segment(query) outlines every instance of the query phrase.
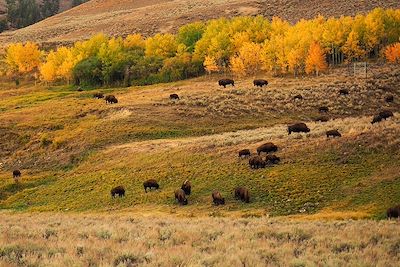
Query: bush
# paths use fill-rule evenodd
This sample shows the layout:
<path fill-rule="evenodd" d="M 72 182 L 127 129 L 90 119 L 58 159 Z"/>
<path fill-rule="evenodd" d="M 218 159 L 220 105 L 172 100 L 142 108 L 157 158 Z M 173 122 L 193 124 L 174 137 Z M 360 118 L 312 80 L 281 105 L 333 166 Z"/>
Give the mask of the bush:
<path fill-rule="evenodd" d="M 76 85 L 89 86 L 93 86 L 102 85 L 103 81 L 102 72 L 102 65 L 100 61 L 97 57 L 90 57 L 87 59 L 83 60 L 76 65 L 73 70 L 73 74 L 74 84 Z"/>

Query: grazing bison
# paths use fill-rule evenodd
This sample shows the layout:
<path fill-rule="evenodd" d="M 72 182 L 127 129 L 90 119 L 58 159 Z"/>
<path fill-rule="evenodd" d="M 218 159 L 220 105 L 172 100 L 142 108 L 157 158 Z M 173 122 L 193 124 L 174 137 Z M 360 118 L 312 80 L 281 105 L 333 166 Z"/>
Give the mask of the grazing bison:
<path fill-rule="evenodd" d="M 181 188 L 185 193 L 186 195 L 190 195 L 191 193 L 191 184 L 189 180 L 185 180 L 182 185 Z"/>
<path fill-rule="evenodd" d="M 274 155 L 267 155 L 265 161 L 266 163 L 273 164 L 278 164 L 280 162 L 280 158 L 278 156 Z"/>
<path fill-rule="evenodd" d="M 265 168 L 266 164 L 266 163 L 260 156 L 256 156 L 249 159 L 249 164 L 252 169 L 254 169 Z"/>
<path fill-rule="evenodd" d="M 170 94 L 169 98 L 171 99 L 169 100 L 179 100 L 180 99 L 178 95 L 179 94 L 177 94 L 173 93 L 175 94 Z"/>
<path fill-rule="evenodd" d="M 183 205 L 187 205 L 188 203 L 188 201 L 186 197 L 185 192 L 181 189 L 177 189 L 175 192 L 175 198 L 178 202 L 179 204 Z"/>
<path fill-rule="evenodd" d="M 380 112 L 379 111 L 379 115 L 381 118 L 386 120 L 387 118 L 392 117 L 394 116 L 392 112 L 389 110 L 384 110 Z"/>
<path fill-rule="evenodd" d="M 329 110 L 329 108 L 325 106 L 321 106 L 320 108 L 319 106 L 319 112 L 323 113 L 327 113 Z"/>
<path fill-rule="evenodd" d="M 235 190 L 234 194 L 236 199 L 239 199 L 247 203 L 251 202 L 250 201 L 250 195 L 248 189 L 244 187 L 237 187 Z"/>
<path fill-rule="evenodd" d="M 296 94 L 293 98 L 293 100 L 303 100 L 303 96 L 299 94 L 297 96 Z"/>
<path fill-rule="evenodd" d="M 386 213 L 388 219 L 395 218 L 400 218 L 400 205 L 397 205 L 397 206 L 389 208 Z"/>
<path fill-rule="evenodd" d="M 251 153 L 249 149 L 242 149 L 244 150 L 240 150 L 239 153 L 239 157 L 248 157 L 252 154 Z"/>
<path fill-rule="evenodd" d="M 268 143 L 266 143 L 258 147 L 257 150 L 258 155 L 259 155 L 263 152 L 267 153 L 272 152 L 276 152 L 278 149 L 278 147 L 274 144 L 270 142 Z"/>
<path fill-rule="evenodd" d="M 394 102 L 394 96 L 392 95 L 387 95 L 385 98 L 385 102 L 390 103 Z"/>
<path fill-rule="evenodd" d="M 222 79 L 218 81 L 219 86 L 223 86 L 225 89 L 227 85 L 232 84 L 230 85 L 234 86 L 234 80 L 230 79 Z"/>
<path fill-rule="evenodd" d="M 14 170 L 13 173 L 13 178 L 15 179 L 21 177 L 21 173 L 20 170 Z"/>
<path fill-rule="evenodd" d="M 320 116 L 314 119 L 316 120 L 314 121 L 319 122 L 328 122 L 329 121 L 329 117 L 325 116 Z"/>
<path fill-rule="evenodd" d="M 380 115 L 375 115 L 373 118 L 372 122 L 371 120 L 371 124 L 372 124 L 382 121 L 383 119 Z"/>
<path fill-rule="evenodd" d="M 123 186 L 118 186 L 114 188 L 111 191 L 111 195 L 113 198 L 117 196 L 120 197 L 124 197 L 125 195 L 125 190 Z"/>
<path fill-rule="evenodd" d="M 349 94 L 349 91 L 346 89 L 340 89 L 339 91 L 339 95 L 344 96 Z"/>
<path fill-rule="evenodd" d="M 266 86 L 268 85 L 268 81 L 264 79 L 257 79 L 253 81 L 253 85 L 255 86 L 262 87 L 265 85 Z"/>
<path fill-rule="evenodd" d="M 94 93 L 93 96 L 95 98 L 100 99 L 104 98 L 104 97 L 103 93 L 96 92 L 98 93 Z"/>
<path fill-rule="evenodd" d="M 119 102 L 118 101 L 117 98 L 113 95 L 109 95 L 105 97 L 106 105 L 107 103 L 111 104 L 115 104 Z"/>
<path fill-rule="evenodd" d="M 212 193 L 213 203 L 216 205 L 224 205 L 225 203 L 225 198 L 223 198 L 219 191 L 213 191 Z"/>
<path fill-rule="evenodd" d="M 288 128 L 288 134 L 290 135 L 292 132 L 297 133 L 303 132 L 306 133 L 310 132 L 310 130 L 305 123 L 295 123 L 297 124 L 289 125 Z"/>
<path fill-rule="evenodd" d="M 147 192 L 148 187 L 149 189 L 156 188 L 154 189 L 159 189 L 159 185 L 155 179 L 150 179 L 146 181 L 143 184 L 146 194 Z"/>
<path fill-rule="evenodd" d="M 327 138 L 331 137 L 329 136 L 334 137 L 341 137 L 341 135 L 339 131 L 337 130 L 328 130 L 326 133 Z"/>

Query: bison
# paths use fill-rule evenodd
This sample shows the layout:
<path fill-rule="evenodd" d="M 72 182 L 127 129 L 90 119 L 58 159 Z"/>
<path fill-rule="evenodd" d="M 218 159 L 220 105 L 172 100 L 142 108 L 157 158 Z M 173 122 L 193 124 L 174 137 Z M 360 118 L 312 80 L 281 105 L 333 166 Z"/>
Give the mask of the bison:
<path fill-rule="evenodd" d="M 318 122 L 328 122 L 329 121 L 329 117 L 325 116 L 320 116 L 314 119 L 316 120 L 313 121 Z"/>
<path fill-rule="evenodd" d="M 181 188 L 185 193 L 186 195 L 190 195 L 191 193 L 191 184 L 189 180 L 185 180 L 182 185 Z"/>
<path fill-rule="evenodd" d="M 156 188 L 154 189 L 159 189 L 159 185 L 157 181 L 154 179 L 150 179 L 146 181 L 143 184 L 146 194 L 147 192 L 148 187 L 149 189 Z"/>
<path fill-rule="evenodd" d="M 250 195 L 248 189 L 244 187 L 237 187 L 234 192 L 235 198 L 243 201 L 247 203 L 251 202 L 250 201 Z"/>
<path fill-rule="evenodd" d="M 392 95 L 388 95 L 386 96 L 385 97 L 385 102 L 390 103 L 394 102 L 394 96 Z"/>
<path fill-rule="evenodd" d="M 225 89 L 227 85 L 232 84 L 230 85 L 234 86 L 234 80 L 230 79 L 222 79 L 218 81 L 219 86 L 223 86 Z"/>
<path fill-rule="evenodd" d="M 267 155 L 265 161 L 266 163 L 273 164 L 278 164 L 280 162 L 280 158 L 278 156 L 274 155 Z"/>
<path fill-rule="evenodd" d="M 249 164 L 252 169 L 254 169 L 265 168 L 266 164 L 266 163 L 260 156 L 256 156 L 249 159 Z"/>
<path fill-rule="evenodd" d="M 386 214 L 388 219 L 395 218 L 400 218 L 400 205 L 399 205 L 392 207 L 387 210 Z"/>
<path fill-rule="evenodd" d="M 239 157 L 248 157 L 252 154 L 251 153 L 249 149 L 242 149 L 244 150 L 240 150 L 238 154 L 239 154 Z"/>
<path fill-rule="evenodd" d="M 109 95 L 105 97 L 106 104 L 114 104 L 118 103 L 118 102 L 117 98 L 113 95 Z"/>
<path fill-rule="evenodd" d="M 263 152 L 267 153 L 272 152 L 276 152 L 278 149 L 278 147 L 274 144 L 270 142 L 268 143 L 266 143 L 258 147 L 257 150 L 258 155 L 259 155 Z"/>
<path fill-rule="evenodd" d="M 381 118 L 386 120 L 387 118 L 392 117 L 394 116 L 392 112 L 389 110 L 384 110 L 380 112 L 379 111 L 379 115 Z"/>
<path fill-rule="evenodd" d="M 169 100 L 179 100 L 180 99 L 178 95 L 179 94 L 177 94 L 173 93 L 175 94 L 170 94 L 169 98 L 171 99 Z"/>
<path fill-rule="evenodd" d="M 225 203 L 225 197 L 224 199 L 219 191 L 213 191 L 212 194 L 213 203 L 216 205 L 224 205 Z"/>
<path fill-rule="evenodd" d="M 349 91 L 346 89 L 340 89 L 339 91 L 339 95 L 344 96 L 349 94 Z"/>
<path fill-rule="evenodd" d="M 327 138 L 331 137 L 329 136 L 334 137 L 341 137 L 341 135 L 339 131 L 337 130 L 328 130 L 326 133 Z"/>
<path fill-rule="evenodd" d="M 330 109 L 326 106 L 323 106 L 319 107 L 319 112 L 323 113 L 327 113 L 329 110 Z"/>
<path fill-rule="evenodd" d="M 310 132 L 310 130 L 305 123 L 295 123 L 297 124 L 289 125 L 288 128 L 288 134 L 290 135 L 292 132 L 297 133 L 303 132 L 306 133 Z"/>
<path fill-rule="evenodd" d="M 372 124 L 382 121 L 383 119 L 380 115 L 375 115 L 373 118 L 372 122 L 371 120 L 371 124 Z"/>
<path fill-rule="evenodd" d="M 101 99 L 105 97 L 104 96 L 103 93 L 100 93 L 98 92 L 93 94 L 93 98 Z"/>
<path fill-rule="evenodd" d="M 293 100 L 296 100 L 294 101 L 299 100 L 303 100 L 303 96 L 299 94 L 297 96 L 296 94 L 293 98 Z"/>
<path fill-rule="evenodd" d="M 125 195 L 125 190 L 123 186 L 118 186 L 114 188 L 111 191 L 111 195 L 113 198 L 117 196 L 120 197 L 124 197 Z"/>
<path fill-rule="evenodd" d="M 20 170 L 14 170 L 13 173 L 13 178 L 15 179 L 21 177 L 21 173 Z"/>
<path fill-rule="evenodd" d="M 268 85 L 268 81 L 264 79 L 257 79 L 253 81 L 253 85 L 255 86 L 262 87 L 265 85 L 266 86 Z"/>
<path fill-rule="evenodd" d="M 179 204 L 183 205 L 187 205 L 188 203 L 188 201 L 186 197 L 185 192 L 181 189 L 177 189 L 175 192 L 175 198 L 178 202 Z"/>

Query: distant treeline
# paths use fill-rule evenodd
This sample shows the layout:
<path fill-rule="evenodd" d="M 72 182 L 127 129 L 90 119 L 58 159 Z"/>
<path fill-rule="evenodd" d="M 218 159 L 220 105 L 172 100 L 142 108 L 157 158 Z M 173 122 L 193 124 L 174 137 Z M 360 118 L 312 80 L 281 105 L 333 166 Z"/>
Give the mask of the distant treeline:
<path fill-rule="evenodd" d="M 45 0 L 41 1 L 31 0 L 6 0 L 7 8 L 7 17 L 0 21 L 0 32 L 1 32 L 10 28 L 19 29 L 28 26 L 46 18 L 54 15 L 59 12 L 60 0 Z M 88 0 L 72 0 L 72 6 L 76 6 Z"/>
<path fill-rule="evenodd" d="M 37 45 L 31 43 L 10 45 L 7 49 L 6 59 L 9 74 L 38 72 L 42 80 L 48 82 L 65 82 L 83 85 L 127 86 L 131 84 L 148 84 L 173 81 L 197 76 L 209 72 L 233 72 L 233 74 L 242 76 L 251 75 L 264 71 L 282 74 L 318 73 L 325 70 L 330 65 L 361 60 L 384 58 L 392 62 L 400 63 L 400 10 L 375 9 L 366 15 L 359 15 L 355 17 L 325 18 L 321 16 L 311 20 L 302 20 L 293 25 L 276 17 L 271 21 L 261 16 L 251 17 L 222 18 L 203 22 L 190 23 L 180 28 L 176 34 L 159 34 L 145 39 L 139 34 L 130 35 L 124 38 L 118 37 L 110 38 L 102 34 L 95 35 L 87 41 L 77 42 L 71 47 L 58 47 L 55 51 L 45 52 L 39 50 Z"/>

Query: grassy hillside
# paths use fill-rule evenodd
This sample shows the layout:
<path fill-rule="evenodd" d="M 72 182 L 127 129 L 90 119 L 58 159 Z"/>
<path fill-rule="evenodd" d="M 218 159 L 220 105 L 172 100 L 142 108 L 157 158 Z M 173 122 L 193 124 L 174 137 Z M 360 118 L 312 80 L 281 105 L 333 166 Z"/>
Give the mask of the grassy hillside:
<path fill-rule="evenodd" d="M 230 1 L 226 0 L 215 1 L 209 0 L 197 0 L 188 2 L 183 0 L 152 0 L 140 1 L 124 0 L 120 1 L 100 0 L 93 0 L 77 7 L 20 30 L 0 34 L 0 44 L 30 40 L 47 45 L 52 45 L 62 43 L 69 43 L 85 39 L 101 31 L 110 36 L 119 36 L 134 33 L 141 33 L 147 37 L 159 32 L 174 32 L 182 25 L 195 21 L 203 21 L 215 18 L 254 15 L 259 14 L 269 18 L 277 16 L 292 22 L 296 22 L 302 19 L 309 19 L 319 15 L 329 17 L 333 16 L 354 15 L 367 12 L 377 7 L 388 8 L 400 8 L 400 3 L 396 0 L 387 0 L 383 1 L 373 0 L 360 2 L 355 0 L 339 0 L 334 2 L 327 0 L 319 1 L 317 7 L 314 1 L 275 0 L 271 1 L 241 0 Z"/>
<path fill-rule="evenodd" d="M 4 209 L 36 211 L 74 211 L 134 209 L 140 211 L 152 209 L 171 212 L 182 209 L 174 203 L 173 192 L 186 179 L 191 179 L 194 193 L 189 198 L 190 205 L 182 208 L 187 213 L 213 214 L 248 213 L 255 215 L 287 215 L 343 212 L 358 217 L 383 216 L 387 207 L 400 202 L 400 160 L 399 119 L 400 75 L 398 68 L 374 67 L 370 78 L 366 80 L 346 76 L 344 69 L 337 69 L 330 74 L 316 78 L 291 79 L 269 77 L 270 85 L 262 89 L 252 87 L 250 79 L 238 80 L 235 88 L 219 89 L 216 82 L 219 77 L 211 76 L 177 83 L 124 89 L 100 89 L 78 92 L 73 88 L 24 85 L 16 89 L 4 83 L 0 92 L 0 135 L 2 139 L 0 159 L 0 207 Z M 259 170 L 251 170 L 246 160 L 239 160 L 236 153 L 239 149 L 250 148 L 254 154 L 257 146 L 269 140 L 277 144 L 282 162 L 277 166 Z M 245 185 L 251 190 L 251 204 L 242 204 L 235 201 L 232 194 L 234 186 Z M 286 124 L 305 120 L 311 129 L 311 133 L 287 135 Z M 373 114 L 385 107 L 395 112 L 395 117 L 379 124 L 370 125 Z M 218 209 L 212 208 L 210 194 L 216 188 L 227 198 L 227 205 Z M 115 105 L 106 105 L 103 100 L 92 99 L 92 94 L 99 91 L 116 95 L 120 102 Z M 318 114 L 318 106 L 328 105 L 332 120 L 326 123 L 312 122 Z M 142 182 L 150 178 L 158 179 L 162 188 L 158 191 L 144 193 Z M 116 185 L 125 185 L 128 194 L 122 199 L 111 199 L 109 190 Z M 338 129 L 344 137 L 332 140 L 325 137 L 325 130 Z M 19 184 L 13 183 L 11 171 L 20 168 L 24 176 Z M 168 99 L 169 93 L 179 93 L 181 101 L 173 102 Z M 385 103 L 383 99 L 389 93 L 395 96 L 395 103 Z M 340 88 L 349 88 L 350 96 L 338 96 Z M 293 96 L 300 93 L 304 96 L 304 101 L 293 101 Z"/>

